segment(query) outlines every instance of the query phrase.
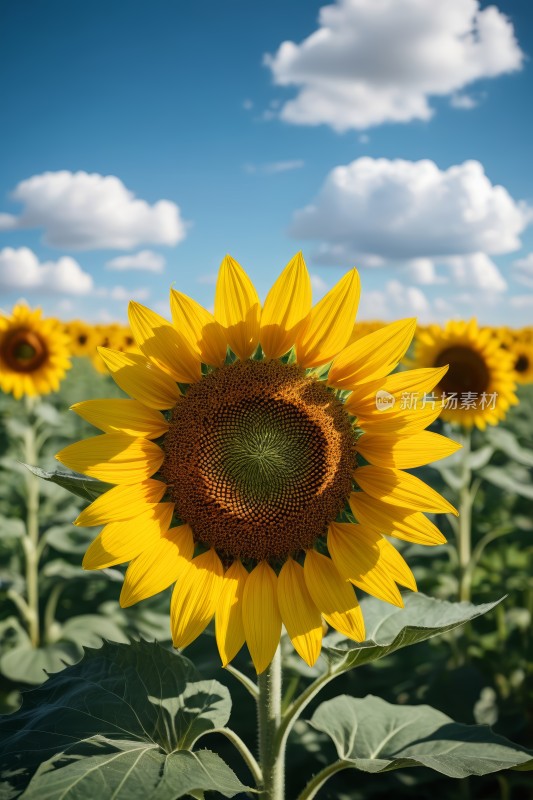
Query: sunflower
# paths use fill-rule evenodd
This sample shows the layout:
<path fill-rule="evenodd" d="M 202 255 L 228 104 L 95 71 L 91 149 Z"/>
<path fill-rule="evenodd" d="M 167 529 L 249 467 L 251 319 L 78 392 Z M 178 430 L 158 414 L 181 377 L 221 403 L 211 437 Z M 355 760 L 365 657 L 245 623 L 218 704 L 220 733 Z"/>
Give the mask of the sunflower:
<path fill-rule="evenodd" d="M 72 355 L 80 357 L 91 357 L 95 353 L 96 341 L 93 326 L 80 320 L 73 320 L 64 324 L 63 328 L 65 333 L 69 338 Z"/>
<path fill-rule="evenodd" d="M 516 331 L 513 336 L 509 337 L 506 346 L 510 353 L 513 359 L 513 366 L 515 373 L 515 380 L 519 383 L 525 384 L 533 382 L 533 342 L 527 330 L 528 329 L 521 331 Z"/>
<path fill-rule="evenodd" d="M 32 310 L 22 303 L 14 307 L 10 316 L 0 316 L 0 389 L 13 394 L 16 399 L 26 396 L 44 395 L 57 390 L 66 372 L 70 367 L 68 339 L 58 321 L 52 318 L 42 319 L 40 309 Z"/>
<path fill-rule="evenodd" d="M 445 364 L 450 366 L 434 389 L 443 407 L 441 418 L 469 429 L 475 426 L 482 430 L 488 425 L 498 424 L 504 417 L 510 406 L 517 403 L 512 359 L 491 329 L 479 329 L 475 319 L 468 322 L 451 321 L 443 328 L 437 325 L 431 325 L 417 334 L 413 364 L 420 368 L 437 368 Z"/>
<path fill-rule="evenodd" d="M 376 408 L 376 392 L 382 390 L 395 400 L 412 387 L 428 392 L 443 377 L 446 366 L 390 375 L 406 351 L 415 331 L 415 319 L 393 323 L 348 345 L 361 292 L 357 270 L 349 271 L 322 300 L 312 307 L 310 279 L 301 253 L 289 262 L 261 306 L 255 289 L 243 269 L 228 255 L 221 264 L 212 314 L 185 295 L 171 289 L 172 324 L 140 304 L 130 303 L 128 319 L 142 355 L 99 349 L 115 381 L 133 399 L 93 400 L 75 404 L 74 411 L 105 433 L 63 449 L 56 458 L 74 470 L 116 485 L 81 512 L 77 525 L 105 525 L 84 556 L 85 569 L 99 569 L 129 561 L 120 600 L 124 608 L 174 585 L 171 602 L 171 626 L 174 645 L 182 649 L 194 640 L 215 616 L 216 640 L 223 665 L 227 665 L 246 642 L 258 674 L 267 668 L 278 645 L 283 624 L 297 652 L 311 666 L 320 655 L 323 621 L 357 642 L 365 639 L 364 624 L 354 586 L 396 606 L 403 606 L 398 584 L 416 591 L 415 579 L 403 558 L 385 535 L 432 546 L 446 540 L 423 512 L 457 513 L 452 505 L 416 477 L 404 471 L 452 453 L 459 445 L 424 429 L 439 414 L 439 409 Z"/>
<path fill-rule="evenodd" d="M 108 374 L 108 370 L 105 362 L 98 351 L 100 347 L 122 352 L 132 352 L 140 354 L 141 352 L 132 334 L 131 329 L 127 326 L 122 326 L 116 323 L 105 325 L 96 325 L 94 328 L 94 335 L 92 361 L 93 365 L 98 372 L 102 374 Z"/>

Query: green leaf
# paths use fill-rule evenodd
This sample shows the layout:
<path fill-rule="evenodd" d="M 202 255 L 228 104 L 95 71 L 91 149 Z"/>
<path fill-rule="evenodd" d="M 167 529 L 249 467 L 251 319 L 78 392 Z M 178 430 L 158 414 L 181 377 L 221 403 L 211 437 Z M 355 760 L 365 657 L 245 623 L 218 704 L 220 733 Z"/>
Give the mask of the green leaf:
<path fill-rule="evenodd" d="M 84 570 L 80 565 L 76 566 L 60 559 L 55 559 L 46 563 L 41 572 L 42 576 L 49 577 L 60 578 L 64 580 L 76 579 L 89 580 L 94 581 L 95 579 L 102 578 L 117 582 L 122 582 L 124 578 L 123 574 L 119 569 L 107 568 L 100 570 L 96 573 L 92 571 Z"/>
<path fill-rule="evenodd" d="M 402 610 L 371 597 L 364 598 L 361 603 L 368 639 L 359 645 L 337 634 L 329 634 L 324 641 L 323 654 L 329 663 L 329 669 L 334 675 L 379 659 L 399 649 L 428 639 L 453 629 L 491 610 L 499 601 L 478 605 L 474 605 L 466 602 L 456 603 L 435 599 L 419 593 L 403 594 L 405 606 Z"/>
<path fill-rule="evenodd" d="M 47 679 L 47 673 L 56 672 L 61 669 L 67 664 L 71 664 L 80 659 L 82 654 L 82 649 L 73 642 L 69 641 L 61 641 L 38 648 L 33 647 L 29 640 L 5 653 L 0 659 L 0 672 L 15 683 L 40 684 Z"/>
<path fill-rule="evenodd" d="M 129 767 L 142 783 L 138 770 L 148 770 L 149 759 L 148 748 L 159 760 L 159 780 L 164 782 L 170 774 L 174 785 L 179 786 L 179 769 L 174 770 L 168 758 L 178 750 L 189 750 L 197 738 L 208 730 L 223 727 L 229 718 L 231 701 L 228 689 L 215 681 L 203 681 L 193 665 L 188 659 L 157 644 L 140 641 L 128 645 L 105 643 L 100 650 L 88 649 L 82 661 L 53 676 L 42 686 L 26 693 L 22 710 L 0 721 L 0 775 L 18 786 L 26 784 L 38 765 L 49 760 L 34 776 L 39 781 L 52 770 L 46 780 L 63 780 L 60 774 L 63 769 L 76 773 L 86 768 L 73 762 L 87 761 L 87 740 L 92 740 L 94 747 L 105 747 L 105 753 L 91 749 L 89 755 L 98 758 L 118 750 L 128 752 L 111 763 L 126 764 L 121 774 L 126 780 Z M 132 763 L 132 750 L 136 745 L 141 766 Z M 212 787 L 211 778 L 206 774 L 204 783 L 196 784 L 196 788 Z M 99 800 L 113 796 L 113 790 L 108 787 L 105 794 L 97 793 Z M 81 795 L 72 794 L 65 797 L 92 797 L 91 792 Z M 222 786 L 230 771 L 226 766 L 226 776 L 219 774 Z M 95 765 L 98 770 L 101 765 L 98 760 Z"/>
<path fill-rule="evenodd" d="M 129 741 L 114 741 L 100 737 L 93 737 L 83 749 L 84 756 L 61 754 L 40 767 L 31 781 L 24 795 L 25 800 L 74 800 L 97 797 L 101 800 L 147 800 L 172 800 L 186 796 L 199 789 L 217 791 L 230 798 L 247 789 L 218 755 L 205 749 L 196 753 L 183 750 L 166 755 L 154 744 Z"/>
<path fill-rule="evenodd" d="M 94 533 L 85 528 L 80 528 L 73 525 L 72 521 L 62 524 L 54 525 L 47 529 L 44 535 L 47 544 L 62 553 L 84 553 L 94 537 Z M 77 509 L 72 515 L 71 520 L 75 518 L 79 512 Z"/>
<path fill-rule="evenodd" d="M 91 502 L 105 492 L 112 488 L 112 484 L 108 484 L 76 473 L 49 472 L 38 467 L 27 464 L 23 465 L 38 477 L 62 487 L 74 494 L 83 498 Z"/>
<path fill-rule="evenodd" d="M 22 519 L 0 515 L 0 538 L 4 539 L 11 538 L 22 538 L 25 536 L 26 530 L 24 523 Z"/>
<path fill-rule="evenodd" d="M 515 436 L 510 430 L 498 426 L 493 428 L 489 427 L 486 432 L 486 437 L 493 446 L 501 450 L 512 460 L 529 467 L 533 467 L 533 453 L 529 450 L 520 446 Z"/>
<path fill-rule="evenodd" d="M 527 478 L 527 473 L 522 469 L 518 476 L 515 469 L 512 475 L 508 467 L 504 468 L 493 466 L 487 466 L 478 473 L 483 478 L 499 488 L 514 495 L 517 494 L 533 501 L 533 484 L 523 482 L 520 477 Z"/>
<path fill-rule="evenodd" d="M 533 768 L 533 752 L 511 742 L 485 726 L 456 723 L 443 713 L 427 705 L 413 706 L 396 706 L 371 695 L 362 699 L 340 696 L 321 704 L 316 710 L 310 722 L 314 728 L 327 734 L 334 742 L 340 759 L 349 767 L 371 773 L 375 773 L 413 766 L 424 766 L 449 777 L 462 778 L 472 775 L 483 775 L 514 767 Z M 349 720 L 357 721 L 357 735 L 350 738 L 345 726 L 339 727 L 338 719 Z"/>

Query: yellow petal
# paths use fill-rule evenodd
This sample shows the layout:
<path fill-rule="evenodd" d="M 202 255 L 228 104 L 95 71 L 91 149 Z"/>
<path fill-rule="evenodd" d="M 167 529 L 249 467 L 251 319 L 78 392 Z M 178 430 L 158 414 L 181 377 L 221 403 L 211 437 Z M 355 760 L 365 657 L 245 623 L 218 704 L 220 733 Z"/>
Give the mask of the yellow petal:
<path fill-rule="evenodd" d="M 278 358 L 292 348 L 298 333 L 304 323 L 311 308 L 312 293 L 310 279 L 301 251 L 287 265 L 270 290 L 265 301 L 261 316 L 260 342 L 265 355 L 270 358 Z"/>
<path fill-rule="evenodd" d="M 295 649 L 304 661 L 310 666 L 314 665 L 320 654 L 322 639 L 322 624 L 320 612 L 312 600 L 306 585 L 303 567 L 290 557 L 282 567 L 278 577 L 278 601 L 283 623 Z"/>
<path fill-rule="evenodd" d="M 416 410 L 423 408 L 423 396 L 435 387 L 446 373 L 448 369 L 446 365 L 439 368 L 428 368 L 409 370 L 396 373 L 386 378 L 369 381 L 354 387 L 352 393 L 346 401 L 346 407 L 349 412 L 361 419 L 373 418 L 386 419 L 394 416 L 409 414 L 409 404 Z M 394 398 L 392 405 L 380 412 L 377 402 L 378 392 L 386 392 Z M 440 399 L 434 405 L 440 405 Z M 434 406 L 429 402 L 430 408 Z"/>
<path fill-rule="evenodd" d="M 355 469 L 354 477 L 361 489 L 372 497 L 383 502 L 408 508 L 419 511 L 426 511 L 438 513 L 451 513 L 458 515 L 457 510 L 446 500 L 417 477 L 399 470 L 373 466 L 366 466 Z"/>
<path fill-rule="evenodd" d="M 236 559 L 223 576 L 223 587 L 216 610 L 215 621 L 216 640 L 223 667 L 227 665 L 236 655 L 242 647 L 245 641 L 245 635 L 242 614 L 243 595 L 248 573 L 240 561 Z"/>
<path fill-rule="evenodd" d="M 446 457 L 460 449 L 462 445 L 441 435 L 427 431 L 423 431 L 411 436 L 377 435 L 365 433 L 357 440 L 357 449 L 367 461 L 376 466 L 404 469 L 415 468 Z"/>
<path fill-rule="evenodd" d="M 223 566 L 215 550 L 212 548 L 189 562 L 180 573 L 172 594 L 171 607 L 171 624 L 174 647 L 184 648 L 200 635 L 208 625 L 216 610 L 223 584 Z"/>
<path fill-rule="evenodd" d="M 414 334 L 416 327 L 416 318 L 410 318 L 393 323 L 362 337 L 347 347 L 335 358 L 328 374 L 328 384 L 340 388 L 350 389 L 356 386 L 359 382 L 385 377 L 396 367 L 406 353 Z"/>
<path fill-rule="evenodd" d="M 424 429 L 433 423 L 438 417 L 442 410 L 440 401 L 433 409 L 429 404 L 425 407 L 420 406 L 409 410 L 402 413 L 389 415 L 387 411 L 380 415 L 374 415 L 365 419 L 358 417 L 358 424 L 366 432 L 374 434 L 392 434 L 411 435 Z"/>
<path fill-rule="evenodd" d="M 192 558 L 194 550 L 192 530 L 186 524 L 170 529 L 164 534 L 152 545 L 148 547 L 132 560 L 126 571 L 120 598 L 121 607 L 127 607 L 156 594 L 164 590 L 178 579 L 181 572 Z"/>
<path fill-rule="evenodd" d="M 152 408 L 147 407 L 136 400 L 124 399 L 107 399 L 103 400 L 90 400 L 77 403 L 71 406 L 71 410 L 96 427 L 108 433 L 120 432 L 130 436 L 154 439 L 164 435 L 168 430 L 168 422 L 160 412 Z"/>
<path fill-rule="evenodd" d="M 170 302 L 173 321 L 176 328 L 187 340 L 189 344 L 199 355 L 203 363 L 217 367 L 222 366 L 225 362 L 227 347 L 226 337 L 223 329 L 212 314 L 195 301 L 187 296 L 172 289 L 170 295 Z"/>
<path fill-rule="evenodd" d="M 360 279 L 356 269 L 352 269 L 312 308 L 306 323 L 298 333 L 296 341 L 297 362 L 302 366 L 308 368 L 322 365 L 330 361 L 346 346 L 351 334 L 358 306 L 360 293 Z"/>
<path fill-rule="evenodd" d="M 150 478 L 160 467 L 164 459 L 164 453 L 155 443 L 141 438 L 135 438 L 119 433 L 115 434 L 103 434 L 69 445 L 54 457 L 72 470 L 103 481 L 115 484 L 134 484 Z"/>
<path fill-rule="evenodd" d="M 424 545 L 436 545 L 446 543 L 446 539 L 436 526 L 420 512 L 384 503 L 370 496 L 364 492 L 353 492 L 350 496 L 350 506 L 358 522 L 368 525 L 387 535 L 407 541 Z"/>
<path fill-rule="evenodd" d="M 158 367 L 143 355 L 121 352 L 98 346 L 98 351 L 118 386 L 127 394 L 139 401 L 144 405 L 156 409 L 172 409 L 181 395 L 173 378 Z"/>
<path fill-rule="evenodd" d="M 201 377 L 201 363 L 197 353 L 193 350 L 186 339 L 166 320 L 158 314 L 138 303 L 131 301 L 128 308 L 129 320 L 132 332 L 143 355 L 150 359 L 161 369 L 169 374 L 176 382 L 189 383 L 195 382 Z"/>
<path fill-rule="evenodd" d="M 416 590 L 416 584 L 409 568 L 401 556 L 387 540 L 375 529 L 361 525 L 353 525 L 349 523 L 331 523 L 328 532 L 328 548 L 334 563 L 342 576 L 361 589 L 380 599 L 398 606 L 403 607 L 403 601 L 396 585 L 395 580 Z"/>
<path fill-rule="evenodd" d="M 165 484 L 157 480 L 149 479 L 141 483 L 116 486 L 101 495 L 82 511 L 73 524 L 83 526 L 91 526 L 104 524 L 115 521 L 130 519 L 146 512 L 152 506 L 157 504 L 163 496 L 167 488 Z"/>
<path fill-rule="evenodd" d="M 304 565 L 304 575 L 306 584 L 312 599 L 328 624 L 347 637 L 359 641 L 364 641 L 365 635 L 364 621 L 359 604 L 352 586 L 342 577 L 331 559 L 313 550 L 309 550 L 306 554 Z"/>
<path fill-rule="evenodd" d="M 217 281 L 215 297 L 215 318 L 225 330 L 227 341 L 233 352 L 242 360 L 250 357 L 257 347 L 259 340 L 260 318 L 260 302 L 256 291 L 251 281 L 240 265 L 227 254 L 221 265 Z"/>
<path fill-rule="evenodd" d="M 160 503 L 134 519 L 118 522 L 112 522 L 106 525 L 89 547 L 85 554 L 82 564 L 83 568 L 88 570 L 101 569 L 126 562 L 136 557 L 139 553 L 156 545 L 163 534 L 169 529 L 175 504 L 169 503 Z"/>
<path fill-rule="evenodd" d="M 257 674 L 261 674 L 270 664 L 278 646 L 281 634 L 281 618 L 278 605 L 277 594 L 277 578 L 275 572 L 266 561 L 261 561 L 248 576 L 244 589 L 242 617 L 246 640 Z"/>

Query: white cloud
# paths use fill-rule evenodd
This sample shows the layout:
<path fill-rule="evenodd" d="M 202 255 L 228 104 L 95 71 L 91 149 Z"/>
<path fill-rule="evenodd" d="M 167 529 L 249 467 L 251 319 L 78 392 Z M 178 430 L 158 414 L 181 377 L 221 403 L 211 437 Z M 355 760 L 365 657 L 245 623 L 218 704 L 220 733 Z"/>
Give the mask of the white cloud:
<path fill-rule="evenodd" d="M 66 256 L 59 258 L 56 262 L 50 261 L 41 263 L 32 250 L 26 247 L 21 247 L 17 249 L 6 247 L 0 251 L 0 288 L 4 290 L 13 290 L 38 291 L 42 293 L 56 293 L 70 295 L 86 295 L 91 293 L 93 289 L 93 280 L 91 275 L 84 271 L 78 263 L 73 258 Z"/>
<path fill-rule="evenodd" d="M 60 171 L 36 175 L 19 183 L 12 194 L 13 199 L 25 205 L 19 217 L 8 214 L 0 214 L 0 229 L 44 228 L 44 241 L 49 245 L 80 250 L 99 249 L 130 249 L 145 243 L 165 245 L 175 245 L 186 237 L 186 225 L 182 219 L 179 208 L 175 203 L 162 199 L 151 205 L 137 197 L 116 176 L 105 176 L 95 173 Z"/>
<path fill-rule="evenodd" d="M 94 292 L 95 296 L 105 298 L 124 303 L 128 302 L 131 300 L 142 301 L 147 299 L 150 295 L 150 290 L 144 287 L 135 289 L 119 285 L 112 287 L 98 287 Z"/>
<path fill-rule="evenodd" d="M 249 110 L 253 109 L 254 105 L 253 101 L 249 99 L 245 99 L 242 104 L 243 109 L 245 110 Z"/>
<path fill-rule="evenodd" d="M 430 160 L 416 161 L 377 159 L 362 157 L 345 166 L 338 166 L 329 173 L 314 202 L 295 214 L 290 232 L 295 238 L 319 240 L 316 262 L 325 264 L 375 266 L 391 261 L 432 258 L 441 261 L 447 257 L 480 253 L 494 254 L 510 252 L 520 247 L 520 234 L 533 218 L 532 209 L 512 198 L 505 188 L 491 183 L 479 162 L 471 160 L 442 171 Z"/>
<path fill-rule="evenodd" d="M 113 270 L 144 270 L 159 273 L 163 272 L 166 262 L 163 256 L 150 250 L 143 250 L 131 255 L 123 255 L 112 259 L 106 263 L 106 267 Z"/>
<path fill-rule="evenodd" d="M 473 96 L 466 94 L 453 94 L 450 99 L 450 104 L 453 108 L 465 110 L 470 110 L 478 106 L 478 102 Z"/>
<path fill-rule="evenodd" d="M 317 274 L 310 274 L 310 279 L 311 285 L 315 295 L 315 301 L 317 298 L 316 296 L 321 297 L 327 292 L 329 288 L 328 284 L 324 281 L 322 277 Z"/>
<path fill-rule="evenodd" d="M 523 308 L 533 308 L 533 294 L 528 295 L 522 295 L 514 296 L 509 299 L 509 304 L 511 307 L 520 309 Z"/>
<path fill-rule="evenodd" d="M 414 316 L 426 320 L 431 316 L 430 303 L 421 289 L 413 286 L 407 286 L 396 280 L 390 280 L 385 285 L 384 289 L 367 291 L 361 298 L 360 311 L 360 317 L 367 319 L 382 319 Z"/>
<path fill-rule="evenodd" d="M 196 282 L 203 285 L 216 285 L 217 281 L 217 274 L 213 273 L 209 274 L 200 275 L 196 278 Z"/>
<path fill-rule="evenodd" d="M 434 262 L 428 258 L 416 258 L 408 261 L 405 270 L 409 279 L 415 283 L 421 285 L 432 285 L 441 284 L 447 282 L 445 278 L 438 275 L 436 271 Z"/>
<path fill-rule="evenodd" d="M 481 78 L 491 78 L 521 69 L 524 56 L 516 40 L 511 21 L 493 5 L 481 9 L 479 0 L 338 0 L 335 4 L 321 7 L 318 29 L 300 43 L 285 40 L 274 55 L 266 55 L 264 59 L 277 85 L 298 87 L 298 95 L 283 105 L 279 116 L 289 123 L 305 125 L 328 124 L 336 130 L 361 129 L 387 122 L 407 122 L 414 119 L 427 120 L 434 114 L 429 101 L 431 97 L 457 94 L 466 86 Z"/>
<path fill-rule="evenodd" d="M 507 288 L 507 284 L 496 265 L 486 254 L 480 252 L 461 256 L 450 257 L 446 262 L 451 268 L 453 284 L 460 286 L 474 287 L 481 292 L 504 292 Z"/>
<path fill-rule="evenodd" d="M 519 259 L 513 263 L 513 277 L 519 282 L 528 287 L 533 287 L 533 253 L 529 253 L 525 258 Z"/>
<path fill-rule="evenodd" d="M 248 163 L 244 165 L 244 170 L 249 174 L 255 174 L 259 173 L 264 174 L 276 174 L 303 168 L 305 162 L 300 159 L 294 159 L 292 160 L 278 161 L 261 164 Z"/>

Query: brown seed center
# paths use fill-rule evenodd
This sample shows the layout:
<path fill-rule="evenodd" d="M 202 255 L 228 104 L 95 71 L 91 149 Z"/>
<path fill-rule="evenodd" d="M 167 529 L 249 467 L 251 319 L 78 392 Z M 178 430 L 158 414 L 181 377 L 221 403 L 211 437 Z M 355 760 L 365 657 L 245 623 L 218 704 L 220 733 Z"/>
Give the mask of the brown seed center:
<path fill-rule="evenodd" d="M 449 364 L 449 369 L 438 385 L 438 390 L 450 394 L 455 393 L 459 394 L 469 392 L 480 394 L 488 390 L 490 382 L 490 373 L 482 356 L 468 347 L 460 345 L 454 345 L 443 350 L 436 359 L 434 366 L 438 367 Z"/>
<path fill-rule="evenodd" d="M 311 546 L 343 507 L 351 488 L 351 477 L 355 462 L 355 441 L 350 421 L 341 404 L 321 382 L 307 376 L 301 368 L 276 361 L 245 361 L 222 367 L 192 386 L 174 409 L 169 431 L 164 440 L 165 459 L 162 469 L 179 516 L 191 526 L 197 540 L 216 549 L 226 559 L 278 560 Z"/>
<path fill-rule="evenodd" d="M 30 373 L 39 369 L 48 358 L 48 350 L 45 343 L 36 332 L 25 328 L 20 328 L 15 330 L 9 331 L 0 343 L 0 354 L 2 358 L 11 370 L 22 373 Z"/>

